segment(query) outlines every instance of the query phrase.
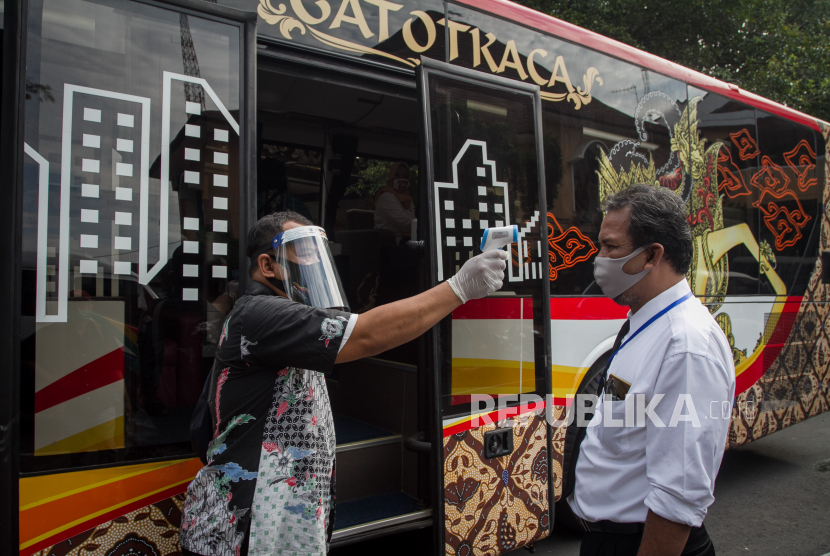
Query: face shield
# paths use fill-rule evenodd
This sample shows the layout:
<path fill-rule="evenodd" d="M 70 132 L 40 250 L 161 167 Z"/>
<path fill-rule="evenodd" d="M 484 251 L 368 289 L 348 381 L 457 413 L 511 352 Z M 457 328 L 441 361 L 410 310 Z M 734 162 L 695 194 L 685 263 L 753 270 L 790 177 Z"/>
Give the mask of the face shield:
<path fill-rule="evenodd" d="M 281 279 L 283 290 L 291 300 L 311 306 L 322 308 L 332 308 L 349 311 L 348 303 L 328 245 L 328 241 L 324 230 L 316 226 L 301 226 L 283 232 L 272 239 L 272 246 L 277 264 L 281 267 Z"/>

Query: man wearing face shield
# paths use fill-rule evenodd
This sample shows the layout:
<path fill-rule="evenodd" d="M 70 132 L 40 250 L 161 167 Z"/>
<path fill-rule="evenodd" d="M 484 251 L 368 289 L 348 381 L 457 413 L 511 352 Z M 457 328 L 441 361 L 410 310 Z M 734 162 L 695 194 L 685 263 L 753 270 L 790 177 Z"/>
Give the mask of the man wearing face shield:
<path fill-rule="evenodd" d="M 183 554 L 218 555 L 325 554 L 333 523 L 336 440 L 324 375 L 335 365 L 380 353 L 418 337 L 467 300 L 485 297 L 501 288 L 508 253 L 496 250 L 469 259 L 454 277 L 436 287 L 411 298 L 380 306 L 360 315 L 350 313 L 323 230 L 295 212 L 281 212 L 263 217 L 250 229 L 247 239 L 251 283 L 225 320 L 208 386 L 207 405 L 215 433 L 207 451 L 207 464 L 188 487 L 180 536 Z"/>
<path fill-rule="evenodd" d="M 714 548 L 702 524 L 713 497 L 714 484 L 724 450 L 730 419 L 708 418 L 710 405 L 720 408 L 734 398 L 735 376 L 732 352 L 726 338 L 706 307 L 693 295 L 685 278 L 692 258 L 693 244 L 683 199 L 667 189 L 645 185 L 633 185 L 604 201 L 605 216 L 599 236 L 601 249 L 595 261 L 594 278 L 605 294 L 619 304 L 631 307 L 600 378 L 597 406 L 587 427 L 570 427 L 566 444 L 566 481 L 563 494 L 587 531 L 581 545 L 580 555 L 714 556 Z"/>

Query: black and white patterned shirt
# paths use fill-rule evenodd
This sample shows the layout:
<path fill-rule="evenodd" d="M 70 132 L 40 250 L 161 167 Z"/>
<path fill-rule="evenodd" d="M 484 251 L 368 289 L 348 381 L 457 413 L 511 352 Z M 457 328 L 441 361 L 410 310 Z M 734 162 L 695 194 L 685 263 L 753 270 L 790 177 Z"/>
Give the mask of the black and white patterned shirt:
<path fill-rule="evenodd" d="M 324 374 L 332 369 L 338 352 L 353 328 L 358 316 L 335 310 L 308 307 L 277 295 L 267 286 L 254 282 L 234 307 L 224 324 L 210 378 L 209 404 L 216 433 L 208 449 L 208 463 L 189 486 L 181 525 L 181 546 L 194 553 L 212 556 L 255 554 L 325 554 L 334 516 L 334 478 L 335 434 Z"/>

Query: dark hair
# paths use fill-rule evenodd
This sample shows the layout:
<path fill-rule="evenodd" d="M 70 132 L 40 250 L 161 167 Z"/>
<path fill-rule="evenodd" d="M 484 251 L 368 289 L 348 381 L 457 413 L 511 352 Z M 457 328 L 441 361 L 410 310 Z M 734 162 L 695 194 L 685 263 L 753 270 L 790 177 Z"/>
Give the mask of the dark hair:
<path fill-rule="evenodd" d="M 257 268 L 257 263 L 255 258 L 253 258 L 254 253 L 264 246 L 270 243 L 273 238 L 283 231 L 284 224 L 291 222 L 295 222 L 302 225 L 313 225 L 313 222 L 307 218 L 293 211 L 280 211 L 261 217 L 249 230 L 247 236 L 246 256 L 251 260 L 248 274 L 253 275 Z"/>
<path fill-rule="evenodd" d="M 680 196 L 665 188 L 641 184 L 633 184 L 627 188 L 605 199 L 602 206 L 604 211 L 620 210 L 630 206 L 631 211 L 628 232 L 636 247 L 658 243 L 664 247 L 664 255 L 674 270 L 681 274 L 686 274 L 690 266 L 693 254 L 693 242 L 690 228 L 686 214 L 686 204 Z"/>

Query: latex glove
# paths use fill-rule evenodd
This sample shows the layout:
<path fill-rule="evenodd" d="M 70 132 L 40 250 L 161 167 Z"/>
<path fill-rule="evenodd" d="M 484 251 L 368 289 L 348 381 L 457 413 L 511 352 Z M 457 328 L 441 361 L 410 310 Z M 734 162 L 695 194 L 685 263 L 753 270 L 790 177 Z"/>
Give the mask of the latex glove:
<path fill-rule="evenodd" d="M 504 274 L 508 253 L 500 248 L 476 256 L 466 261 L 457 274 L 447 281 L 455 294 L 464 303 L 470 300 L 483 298 L 498 290 L 503 286 Z"/>

